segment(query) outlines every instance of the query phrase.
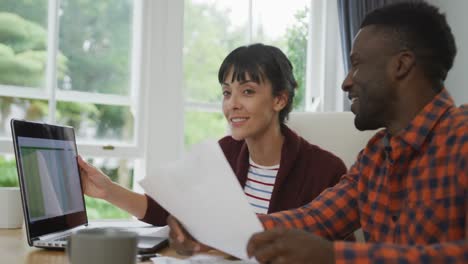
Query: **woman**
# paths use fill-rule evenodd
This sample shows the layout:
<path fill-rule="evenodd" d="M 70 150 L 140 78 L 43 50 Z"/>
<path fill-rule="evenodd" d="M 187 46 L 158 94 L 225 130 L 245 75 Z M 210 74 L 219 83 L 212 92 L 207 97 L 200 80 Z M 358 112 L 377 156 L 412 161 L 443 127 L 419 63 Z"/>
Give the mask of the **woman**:
<path fill-rule="evenodd" d="M 220 139 L 219 144 L 243 188 L 254 211 L 258 213 L 270 213 L 299 207 L 312 200 L 326 188 L 335 185 L 346 170 L 344 163 L 336 156 L 309 143 L 291 130 L 284 124 L 292 108 L 295 91 L 297 84 L 293 75 L 291 63 L 283 53 L 276 47 L 260 44 L 238 47 L 226 57 L 219 70 L 218 77 L 223 93 L 223 109 L 224 115 L 231 129 L 231 135 Z M 84 191 L 88 196 L 101 198 L 129 212 L 141 220 L 154 225 L 165 225 L 168 213 L 149 196 L 138 194 L 115 184 L 104 174 L 79 158 Z"/>

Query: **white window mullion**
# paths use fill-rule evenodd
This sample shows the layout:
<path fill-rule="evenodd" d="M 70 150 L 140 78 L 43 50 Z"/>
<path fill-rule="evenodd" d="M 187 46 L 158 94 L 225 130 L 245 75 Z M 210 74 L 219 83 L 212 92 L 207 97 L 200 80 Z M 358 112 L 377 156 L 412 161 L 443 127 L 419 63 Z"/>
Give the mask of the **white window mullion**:
<path fill-rule="evenodd" d="M 336 33 L 340 31 L 339 24 L 338 12 L 330 12 L 333 10 L 338 10 L 337 1 L 327 1 L 327 8 L 325 12 L 327 14 L 325 23 L 327 26 L 325 30 L 326 34 L 325 36 L 326 50 L 324 53 L 326 62 L 325 67 L 325 78 L 324 87 L 325 87 L 323 95 L 323 111 L 326 112 L 335 112 L 333 111 L 342 112 L 343 110 L 344 94 L 341 90 L 341 86 L 344 76 L 344 66 L 342 58 L 341 40 L 340 35 Z"/>
<path fill-rule="evenodd" d="M 125 106 L 130 106 L 133 100 L 127 96 L 124 96 L 112 94 L 103 94 L 86 92 L 76 91 L 70 91 L 56 90 L 55 95 L 56 100 L 72 102 L 87 103 L 108 105 Z"/>
<path fill-rule="evenodd" d="M 60 0 L 48 0 L 48 25 L 47 32 L 48 30 L 47 49 L 47 56 L 46 79 L 46 88 L 48 96 L 49 102 L 48 101 L 49 109 L 49 117 L 48 121 L 51 123 L 55 123 L 56 101 L 57 77 L 57 61 L 58 47 L 59 25 L 59 12 Z"/>
<path fill-rule="evenodd" d="M 324 44 L 324 25 L 323 13 L 325 9 L 324 1 L 320 0 L 311 0 L 310 17 L 309 24 L 307 50 L 306 75 L 305 98 L 305 110 L 313 112 L 317 111 L 321 103 L 324 71 L 324 67 L 321 66 L 324 58 L 323 52 Z"/>
<path fill-rule="evenodd" d="M 131 144 L 107 145 L 91 142 L 83 142 L 77 141 L 77 148 L 80 155 L 87 157 L 87 156 L 100 157 L 110 158 L 135 159 L 140 159 L 144 157 L 140 149 L 135 147 Z"/>
<path fill-rule="evenodd" d="M 143 12 L 142 7 L 143 9 L 142 1 L 133 1 L 132 28 L 131 62 L 130 89 L 130 104 L 132 113 L 135 118 L 134 129 L 134 133 L 135 137 L 134 141 L 138 147 L 141 147 L 143 143 L 143 130 L 147 128 L 143 126 L 142 117 L 144 113 L 144 106 L 142 98 L 144 98 L 144 89 L 140 89 L 141 85 L 141 74 L 142 66 L 141 68 L 142 56 L 142 38 Z"/>
<path fill-rule="evenodd" d="M 133 189 L 138 192 L 143 192 L 143 190 L 138 183 L 143 177 L 145 173 L 145 163 L 143 159 L 142 151 L 144 143 L 144 132 L 147 128 L 146 122 L 143 122 L 145 113 L 145 107 L 143 99 L 145 96 L 145 90 L 140 88 L 142 83 L 141 84 L 142 76 L 141 77 L 142 68 L 143 30 L 142 26 L 144 21 L 143 12 L 143 5 L 142 1 L 134 1 L 132 21 L 132 39 L 131 64 L 132 62 L 131 71 L 131 83 L 130 81 L 131 89 L 131 112 L 135 118 L 134 127 L 134 136 L 135 134 L 134 142 L 138 151 L 139 158 L 134 160 L 134 166 Z"/>
<path fill-rule="evenodd" d="M 143 14 L 144 22 L 142 26 L 142 53 L 141 86 L 145 91 L 142 101 L 145 105 L 144 123 L 146 128 L 144 132 L 144 147 L 143 145 L 145 175 L 150 177 L 152 171 L 161 164 L 178 159 L 184 150 L 183 137 L 184 126 L 183 97 L 183 66 L 182 62 L 183 52 L 183 26 L 184 0 L 143 0 Z"/>
<path fill-rule="evenodd" d="M 11 97 L 22 98 L 33 99 L 48 100 L 48 96 L 45 94 L 43 90 L 37 87 L 36 88 L 32 87 L 17 86 L 11 85 L 4 85 L 0 84 L 0 96 Z"/>

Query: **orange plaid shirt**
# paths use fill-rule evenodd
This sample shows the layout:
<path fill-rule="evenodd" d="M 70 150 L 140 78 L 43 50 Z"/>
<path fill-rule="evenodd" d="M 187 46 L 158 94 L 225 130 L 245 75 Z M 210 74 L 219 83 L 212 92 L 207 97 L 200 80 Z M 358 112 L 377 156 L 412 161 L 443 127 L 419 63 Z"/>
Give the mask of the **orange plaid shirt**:
<path fill-rule="evenodd" d="M 298 209 L 279 212 L 274 214 L 259 216 L 267 230 L 276 227 L 300 228 L 332 240 L 343 238 L 359 228 L 363 230 L 367 243 L 357 243 L 338 241 L 334 242 L 336 263 L 468 263 L 468 105 L 457 108 L 445 88 L 412 120 L 408 127 L 395 136 L 390 136 L 386 130 L 379 131 L 368 143 L 365 149 L 360 152 L 356 162 L 335 187 L 327 189 L 312 202 Z"/>

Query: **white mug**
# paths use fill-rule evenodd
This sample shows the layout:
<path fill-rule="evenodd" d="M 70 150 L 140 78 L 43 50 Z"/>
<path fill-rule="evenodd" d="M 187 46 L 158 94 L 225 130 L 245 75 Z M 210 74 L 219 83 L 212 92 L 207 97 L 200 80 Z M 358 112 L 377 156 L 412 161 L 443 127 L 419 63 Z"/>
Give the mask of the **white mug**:
<path fill-rule="evenodd" d="M 21 228 L 23 221 L 23 215 L 20 191 L 19 187 L 0 187 L 0 228 L 10 228 L 8 229 L 17 228 Z"/>

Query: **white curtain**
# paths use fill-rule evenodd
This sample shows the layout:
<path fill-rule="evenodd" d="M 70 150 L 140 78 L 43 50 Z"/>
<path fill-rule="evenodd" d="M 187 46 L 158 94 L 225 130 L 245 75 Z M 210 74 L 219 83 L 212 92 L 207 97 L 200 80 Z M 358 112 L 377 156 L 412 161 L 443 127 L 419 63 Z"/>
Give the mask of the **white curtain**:
<path fill-rule="evenodd" d="M 336 1 L 322 0 L 311 0 L 311 9 L 309 29 L 309 37 L 307 53 L 306 98 L 306 111 L 327 112 L 340 112 L 344 110 L 343 106 L 344 96 L 341 90 L 341 84 L 344 77 L 344 70 L 342 58 L 342 51 L 339 30 L 338 9 Z"/>

